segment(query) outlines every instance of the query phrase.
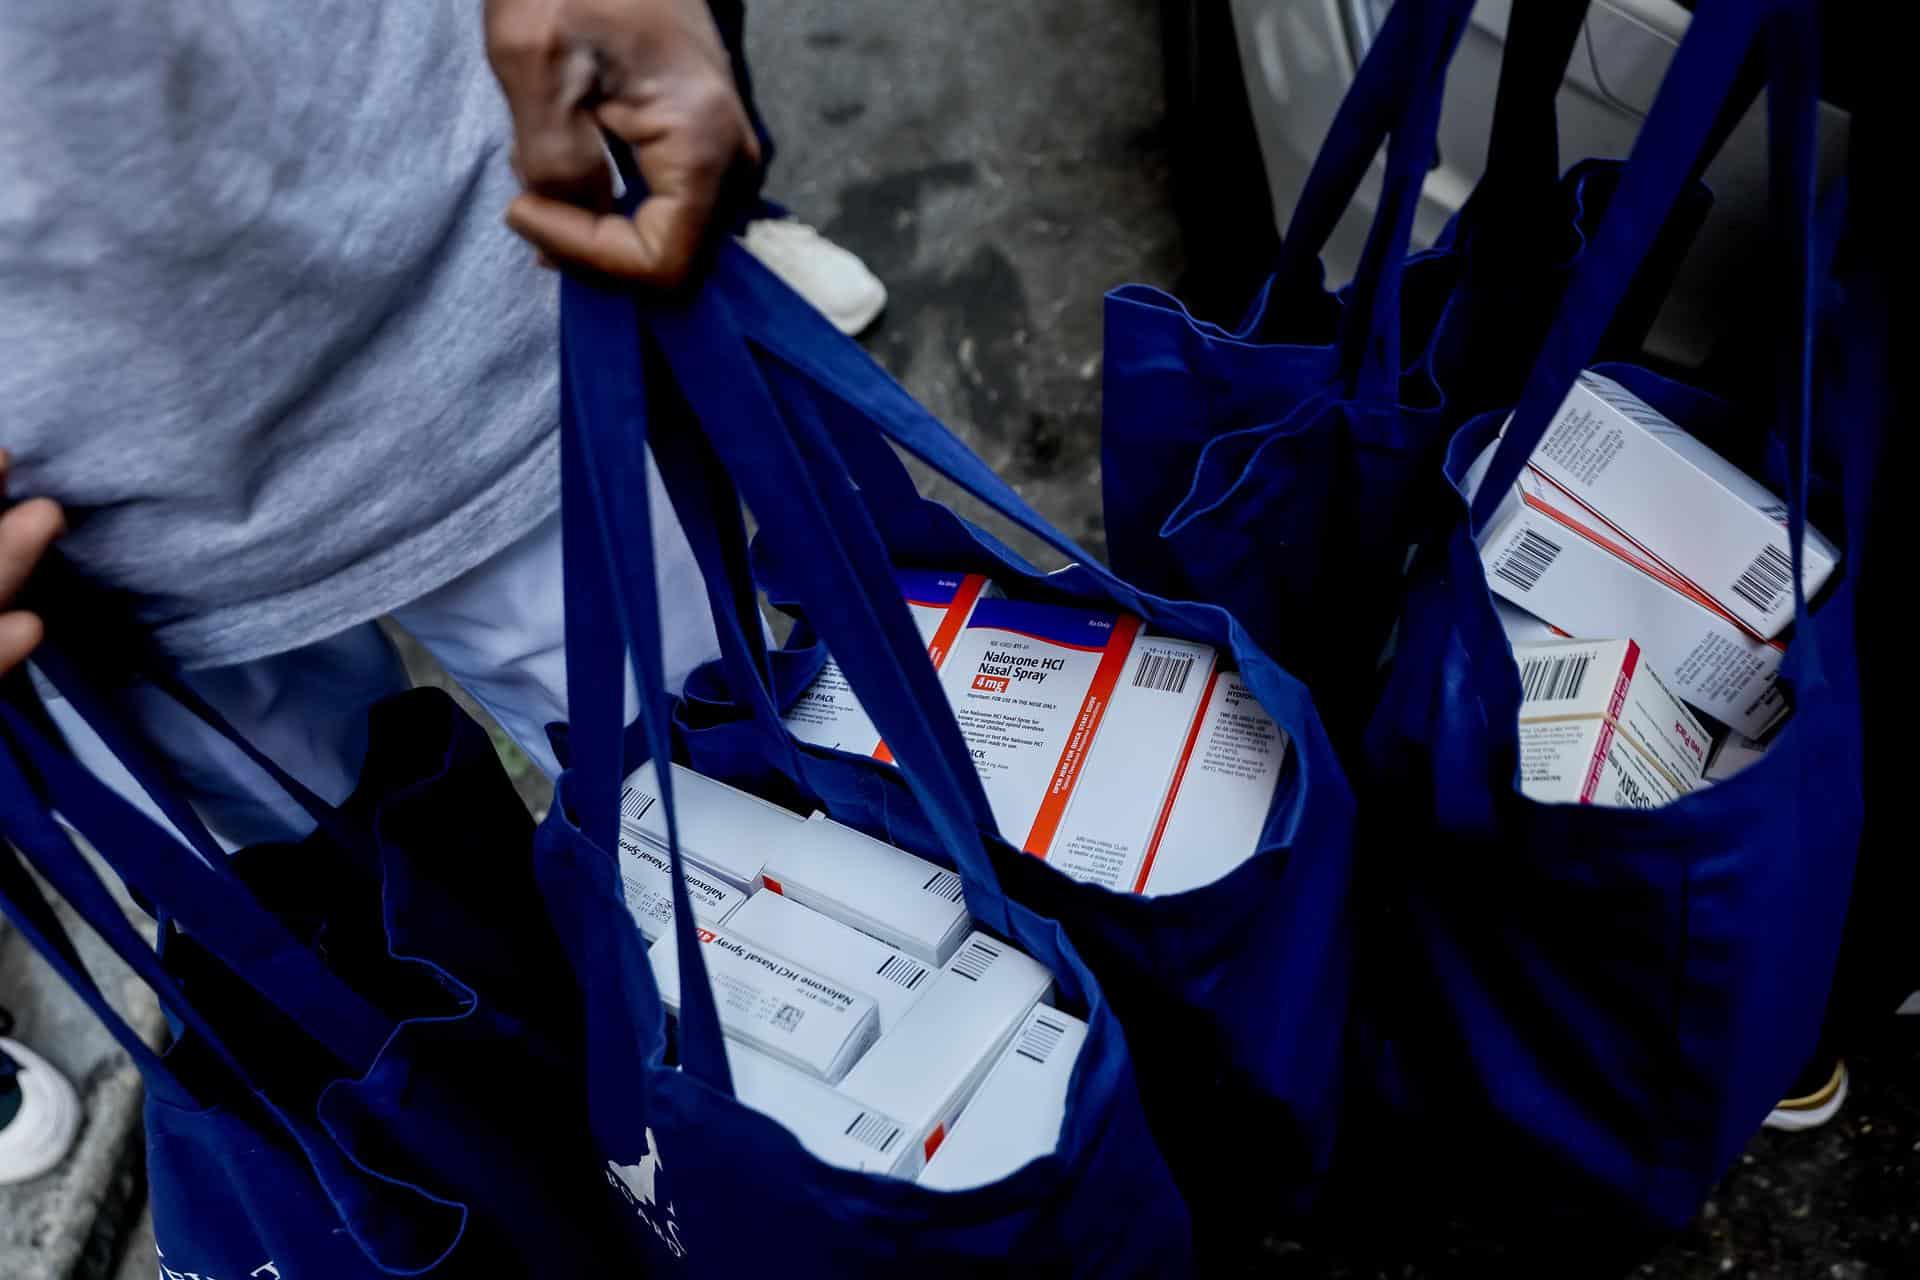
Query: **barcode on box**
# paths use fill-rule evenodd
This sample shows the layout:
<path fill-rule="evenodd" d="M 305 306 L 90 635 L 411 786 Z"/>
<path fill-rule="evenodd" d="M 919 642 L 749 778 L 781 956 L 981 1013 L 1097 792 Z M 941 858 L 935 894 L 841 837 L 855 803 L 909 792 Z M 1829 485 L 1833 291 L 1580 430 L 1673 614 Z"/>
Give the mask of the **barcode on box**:
<path fill-rule="evenodd" d="M 1594 395 L 1638 425 L 1656 432 L 1673 432 L 1674 424 L 1636 396 L 1611 382 L 1582 374 L 1581 381 Z"/>
<path fill-rule="evenodd" d="M 1528 659 L 1521 666 L 1523 702 L 1535 702 L 1569 700 L 1579 696 L 1587 671 L 1593 660 L 1591 652 L 1550 658 L 1545 657 Z"/>
<path fill-rule="evenodd" d="M 952 962 L 951 969 L 960 976 L 977 982 L 986 971 L 1000 956 L 1000 950 L 975 937 Z"/>
<path fill-rule="evenodd" d="M 1193 655 L 1161 650 L 1148 651 L 1136 669 L 1133 686 L 1162 692 L 1183 693 L 1196 659 Z"/>
<path fill-rule="evenodd" d="M 922 884 L 923 890 L 947 901 L 957 903 L 962 899 L 964 891 L 962 879 L 955 873 L 948 871 L 938 871 Z"/>
<path fill-rule="evenodd" d="M 1551 566 L 1562 550 L 1561 546 L 1530 528 L 1521 529 L 1519 538 L 1510 546 L 1495 570 L 1496 574 L 1524 592 L 1530 591 Z"/>
<path fill-rule="evenodd" d="M 621 813 L 624 820 L 640 822 L 656 803 L 656 798 L 652 795 L 635 788 L 627 788 L 623 794 Z"/>
<path fill-rule="evenodd" d="M 863 1111 L 851 1122 L 845 1132 L 848 1137 L 882 1154 L 887 1154 L 901 1138 L 901 1128 L 885 1117 L 870 1111 Z"/>
<path fill-rule="evenodd" d="M 1763 613 L 1771 613 L 1781 597 L 1791 586 L 1791 563 L 1789 555 L 1770 543 L 1739 576 L 1733 585 L 1733 591 Z"/>
<path fill-rule="evenodd" d="M 876 975 L 910 990 L 916 990 L 929 972 L 926 966 L 903 955 L 894 955 L 885 960 L 876 971 Z"/>
<path fill-rule="evenodd" d="M 1027 1025 L 1016 1048 L 1017 1053 L 1039 1063 L 1045 1063 L 1066 1032 L 1064 1026 L 1043 1016 L 1036 1016 Z"/>

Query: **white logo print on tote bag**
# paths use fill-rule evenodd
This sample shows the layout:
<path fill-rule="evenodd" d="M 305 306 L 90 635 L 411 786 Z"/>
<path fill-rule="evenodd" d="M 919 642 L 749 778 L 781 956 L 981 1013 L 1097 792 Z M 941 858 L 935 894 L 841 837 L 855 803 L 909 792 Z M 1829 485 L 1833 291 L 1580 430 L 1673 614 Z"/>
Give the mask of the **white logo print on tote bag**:
<path fill-rule="evenodd" d="M 607 1181 L 621 1192 L 643 1222 L 651 1228 L 675 1258 L 685 1258 L 686 1250 L 678 1235 L 678 1225 L 672 1200 L 661 1196 L 661 1173 L 664 1167 L 651 1127 L 646 1127 L 645 1132 L 647 1152 L 635 1165 L 620 1165 L 611 1160 L 607 1161 Z M 664 1211 L 660 1204 L 664 1198 Z"/>

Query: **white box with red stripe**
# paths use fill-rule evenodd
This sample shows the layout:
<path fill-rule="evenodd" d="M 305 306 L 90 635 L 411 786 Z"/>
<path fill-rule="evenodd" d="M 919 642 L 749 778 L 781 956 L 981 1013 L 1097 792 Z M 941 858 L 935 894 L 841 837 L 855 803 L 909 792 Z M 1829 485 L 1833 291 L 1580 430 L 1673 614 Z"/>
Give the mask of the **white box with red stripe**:
<path fill-rule="evenodd" d="M 1164 896 L 1208 886 L 1235 870 L 1255 852 L 1278 788 L 1289 743 L 1288 734 L 1268 714 L 1239 674 L 1221 671 L 1212 676 L 1177 768 L 1164 811 L 1150 839 L 1139 875 L 1140 891 L 1149 896 Z"/>
<path fill-rule="evenodd" d="M 945 964 L 971 928 L 960 875 L 816 813 L 777 847 L 769 850 L 762 880 L 767 891 L 784 895 L 928 964 Z"/>
<path fill-rule="evenodd" d="M 1071 877 L 1122 892 L 1139 892 L 1144 878 L 1147 857 L 1204 695 L 1214 675 L 1216 651 L 1207 644 L 1142 634 L 1136 638 L 1113 686 L 1088 691 L 1097 719 L 1092 744 L 1079 771 L 1058 770 L 1054 781 L 1068 796 L 1056 825 L 1031 829 L 1026 848 Z"/>
<path fill-rule="evenodd" d="M 779 1122 L 814 1156 L 835 1166 L 876 1174 L 897 1175 L 912 1162 L 910 1136 L 901 1122 L 863 1104 L 731 1037 L 725 1039 L 725 1051 L 736 1097 L 743 1104 Z"/>
<path fill-rule="evenodd" d="M 623 829 L 618 838 L 624 901 L 644 939 L 650 943 L 672 931 L 674 916 L 669 853 Z M 713 928 L 723 924 L 747 896 L 718 875 L 712 875 L 691 860 L 683 862 L 683 879 L 696 922 Z"/>
<path fill-rule="evenodd" d="M 1603 522 L 1586 515 L 1530 468 L 1500 504 L 1478 542 L 1491 591 L 1573 637 L 1633 636 L 1644 649 L 1645 656 L 1673 693 L 1747 736 L 1761 737 L 1789 711 L 1776 680 L 1786 645 L 1762 637 L 1634 547 Z M 1466 488 L 1474 490 L 1491 461 L 1495 445 L 1488 446 L 1469 473 Z"/>
<path fill-rule="evenodd" d="M 879 1037 L 877 1009 L 872 999 L 798 961 L 721 930 L 701 927 L 696 932 L 723 1032 L 827 1083 L 838 1082 Z M 682 990 L 677 937 L 669 932 L 649 947 L 649 961 L 662 1004 L 675 1019 L 680 1015 Z"/>
<path fill-rule="evenodd" d="M 916 1005 L 855 1064 L 838 1086 L 842 1093 L 904 1123 L 912 1140 L 901 1176 L 912 1176 L 936 1153 L 991 1067 L 1031 1010 L 1051 996 L 1051 977 L 1043 966 L 1017 949 L 977 931 L 967 938 Z"/>
<path fill-rule="evenodd" d="M 791 957 L 874 1000 L 878 1010 L 880 1032 L 884 1035 L 909 1011 L 935 979 L 935 968 L 867 934 L 769 889 L 763 889 L 738 907 L 728 921 L 728 932 L 753 941 L 774 952 Z"/>
<path fill-rule="evenodd" d="M 842 669 L 830 656 L 819 674 L 785 715 L 785 724 L 797 739 L 812 745 L 890 759 L 872 719 L 860 703 Z M 979 600 L 995 594 L 993 584 L 982 575 L 917 569 L 895 569 L 894 574 L 936 671 L 943 665 L 948 651 Z"/>
<path fill-rule="evenodd" d="M 1762 639 L 1774 639 L 1794 618 L 1787 506 L 1774 494 L 1613 379 L 1588 371 L 1576 381 L 1528 463 L 1571 506 L 1606 525 L 1637 552 L 1654 561 Z M 1832 544 L 1809 526 L 1804 547 L 1802 578 L 1806 595 L 1812 598 L 1835 569 L 1840 556 Z"/>
<path fill-rule="evenodd" d="M 917 1179 L 922 1186 L 956 1191 L 997 1181 L 1057 1148 L 1072 1074 L 1088 1030 L 1083 1020 L 1044 1005 L 1031 1010 L 985 1080 Z"/>
<path fill-rule="evenodd" d="M 759 885 L 761 869 L 770 851 L 803 825 L 803 817 L 753 795 L 675 764 L 671 768 L 682 856 L 719 875 L 744 895 Z M 622 828 L 663 852 L 669 847 L 665 807 L 660 803 L 657 770 L 650 760 L 627 778 L 622 797 Z"/>
<path fill-rule="evenodd" d="M 1671 803 L 1701 786 L 1712 738 L 1646 664 L 1636 641 L 1573 641 L 1516 646 L 1523 696 L 1519 714 L 1520 780 L 1522 792 L 1537 801 L 1614 807 L 1655 808 Z"/>
<path fill-rule="evenodd" d="M 1019 600 L 995 599 L 980 602 L 955 642 L 942 673 L 942 685 L 973 759 L 1001 835 L 1014 846 L 1041 853 L 1050 845 L 1142 623 L 1137 617 L 1113 612 Z"/>

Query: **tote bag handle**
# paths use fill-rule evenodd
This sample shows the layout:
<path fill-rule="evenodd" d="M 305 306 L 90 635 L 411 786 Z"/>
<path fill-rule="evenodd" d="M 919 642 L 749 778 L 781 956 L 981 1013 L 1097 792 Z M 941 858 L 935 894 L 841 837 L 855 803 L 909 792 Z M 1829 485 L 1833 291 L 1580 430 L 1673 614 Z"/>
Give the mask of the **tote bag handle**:
<path fill-rule="evenodd" d="M 1701 5 L 1666 74 L 1603 223 L 1576 272 L 1471 506 L 1471 527 L 1477 535 L 1516 481 L 1576 379 L 1590 361 L 1613 314 L 1664 220 L 1714 139 L 1748 53 L 1764 40 L 1769 62 L 1770 190 L 1773 222 L 1792 281 L 1778 372 L 1780 424 L 1789 431 L 1789 525 L 1797 622 L 1806 616 L 1801 566 L 1806 519 L 1810 430 L 1812 300 L 1815 286 L 1812 244 L 1817 111 L 1818 20 L 1809 0 L 1709 0 Z M 1812 628 L 1796 632 L 1796 649 L 1817 649 Z"/>
<path fill-rule="evenodd" d="M 1396 399 L 1400 372 L 1400 280 L 1424 178 L 1431 162 L 1448 67 L 1473 7 L 1472 0 L 1427 0 L 1393 7 L 1344 96 L 1291 215 L 1275 263 L 1274 276 L 1284 295 L 1309 284 L 1320 269 L 1320 256 L 1384 143 L 1389 148 L 1380 199 L 1336 339 L 1350 397 L 1389 400 Z"/>
<path fill-rule="evenodd" d="M 356 1247 L 380 1269 L 392 1274 L 419 1274 L 441 1263 L 463 1236 L 469 1210 L 422 1187 L 372 1172 L 351 1159 L 310 1122 L 298 1123 L 276 1103 L 220 1030 L 211 1024 L 127 919 L 122 909 L 49 813 L 41 792 L 21 769 L 24 760 L 60 762 L 85 775 L 62 748 L 40 737 L 41 730 L 9 700 L 0 705 L 0 819 L 10 849 L 0 849 L 0 906 L 136 1062 L 148 1087 L 169 1104 L 198 1109 L 220 1100 L 198 1097 L 112 1008 L 85 967 L 76 948 L 20 860 L 23 856 L 182 1024 L 191 1030 L 233 1081 L 294 1141 Z M 190 867 L 206 871 L 193 855 L 110 789 L 102 802 L 121 808 Z M 296 981 L 304 977 L 296 963 L 289 968 Z"/>
<path fill-rule="evenodd" d="M 1713 137 L 1722 106 L 1732 93 L 1747 54 L 1763 38 L 1770 38 L 1770 147 L 1775 220 L 1791 219 L 1793 226 L 1777 226 L 1792 247 L 1800 296 L 1812 297 L 1811 262 L 1808 248 L 1812 201 L 1812 106 L 1819 24 L 1804 0 L 1706 0 L 1671 61 L 1603 222 L 1576 270 L 1473 504 L 1473 529 L 1482 530 L 1544 436 L 1556 410 L 1593 356 L 1619 301 Z M 1784 408 L 1807 400 L 1805 361 L 1789 361 Z M 1805 497 L 1796 483 L 1790 506 L 1801 510 Z M 1805 350 L 1805 323 L 1794 345 Z"/>
<path fill-rule="evenodd" d="M 222 863 L 209 865 L 97 778 L 10 699 L 0 699 L 0 719 L 22 764 L 32 772 L 36 787 L 21 783 L 6 798 L 6 827 L 11 835 L 34 842 L 39 870 L 75 901 L 100 901 L 77 875 L 91 878 L 47 814 L 55 809 L 83 835 L 134 892 L 176 920 L 250 987 L 358 1075 L 372 1063 L 394 1027 L 391 1020 L 331 972 L 274 917 Z M 98 929 L 112 926 L 112 919 L 95 912 L 88 917 Z M 152 960 L 151 947 L 139 947 Z"/>
<path fill-rule="evenodd" d="M 210 866 L 224 871 L 227 856 L 191 805 L 183 799 L 170 770 L 129 722 L 126 712 L 106 690 L 115 687 L 104 674 L 102 658 L 82 646 L 73 649 L 61 643 L 64 626 L 33 655 L 34 666 L 67 701 L 169 821 Z M 362 841 L 340 813 L 241 734 L 224 715 L 174 671 L 157 661 L 117 675 L 141 677 L 236 748 L 344 851 L 361 852 Z"/>

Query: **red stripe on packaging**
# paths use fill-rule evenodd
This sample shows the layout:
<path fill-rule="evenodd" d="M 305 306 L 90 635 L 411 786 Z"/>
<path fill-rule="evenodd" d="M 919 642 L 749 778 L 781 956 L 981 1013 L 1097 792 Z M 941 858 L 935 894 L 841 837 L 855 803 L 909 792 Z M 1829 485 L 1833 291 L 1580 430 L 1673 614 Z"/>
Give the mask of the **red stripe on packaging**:
<path fill-rule="evenodd" d="M 1136 894 L 1143 893 L 1197 742 L 1207 712 L 1219 682 L 1220 671 L 1217 667 L 1209 679 L 1197 709 L 1169 788 L 1132 890 Z"/>
<path fill-rule="evenodd" d="M 1124 614 L 1115 621 L 1113 631 L 1053 773 L 1053 777 L 1023 846 L 1025 851 L 1044 858 L 1050 848 L 1095 735 L 1142 624 L 1138 617 Z"/>
<path fill-rule="evenodd" d="M 979 574 L 969 574 L 964 577 L 939 626 L 928 645 L 928 655 L 935 669 L 941 668 L 951 647 L 988 583 L 988 578 Z M 883 763 L 892 763 L 894 759 L 890 750 L 883 741 L 878 743 L 872 753 L 873 758 Z"/>

